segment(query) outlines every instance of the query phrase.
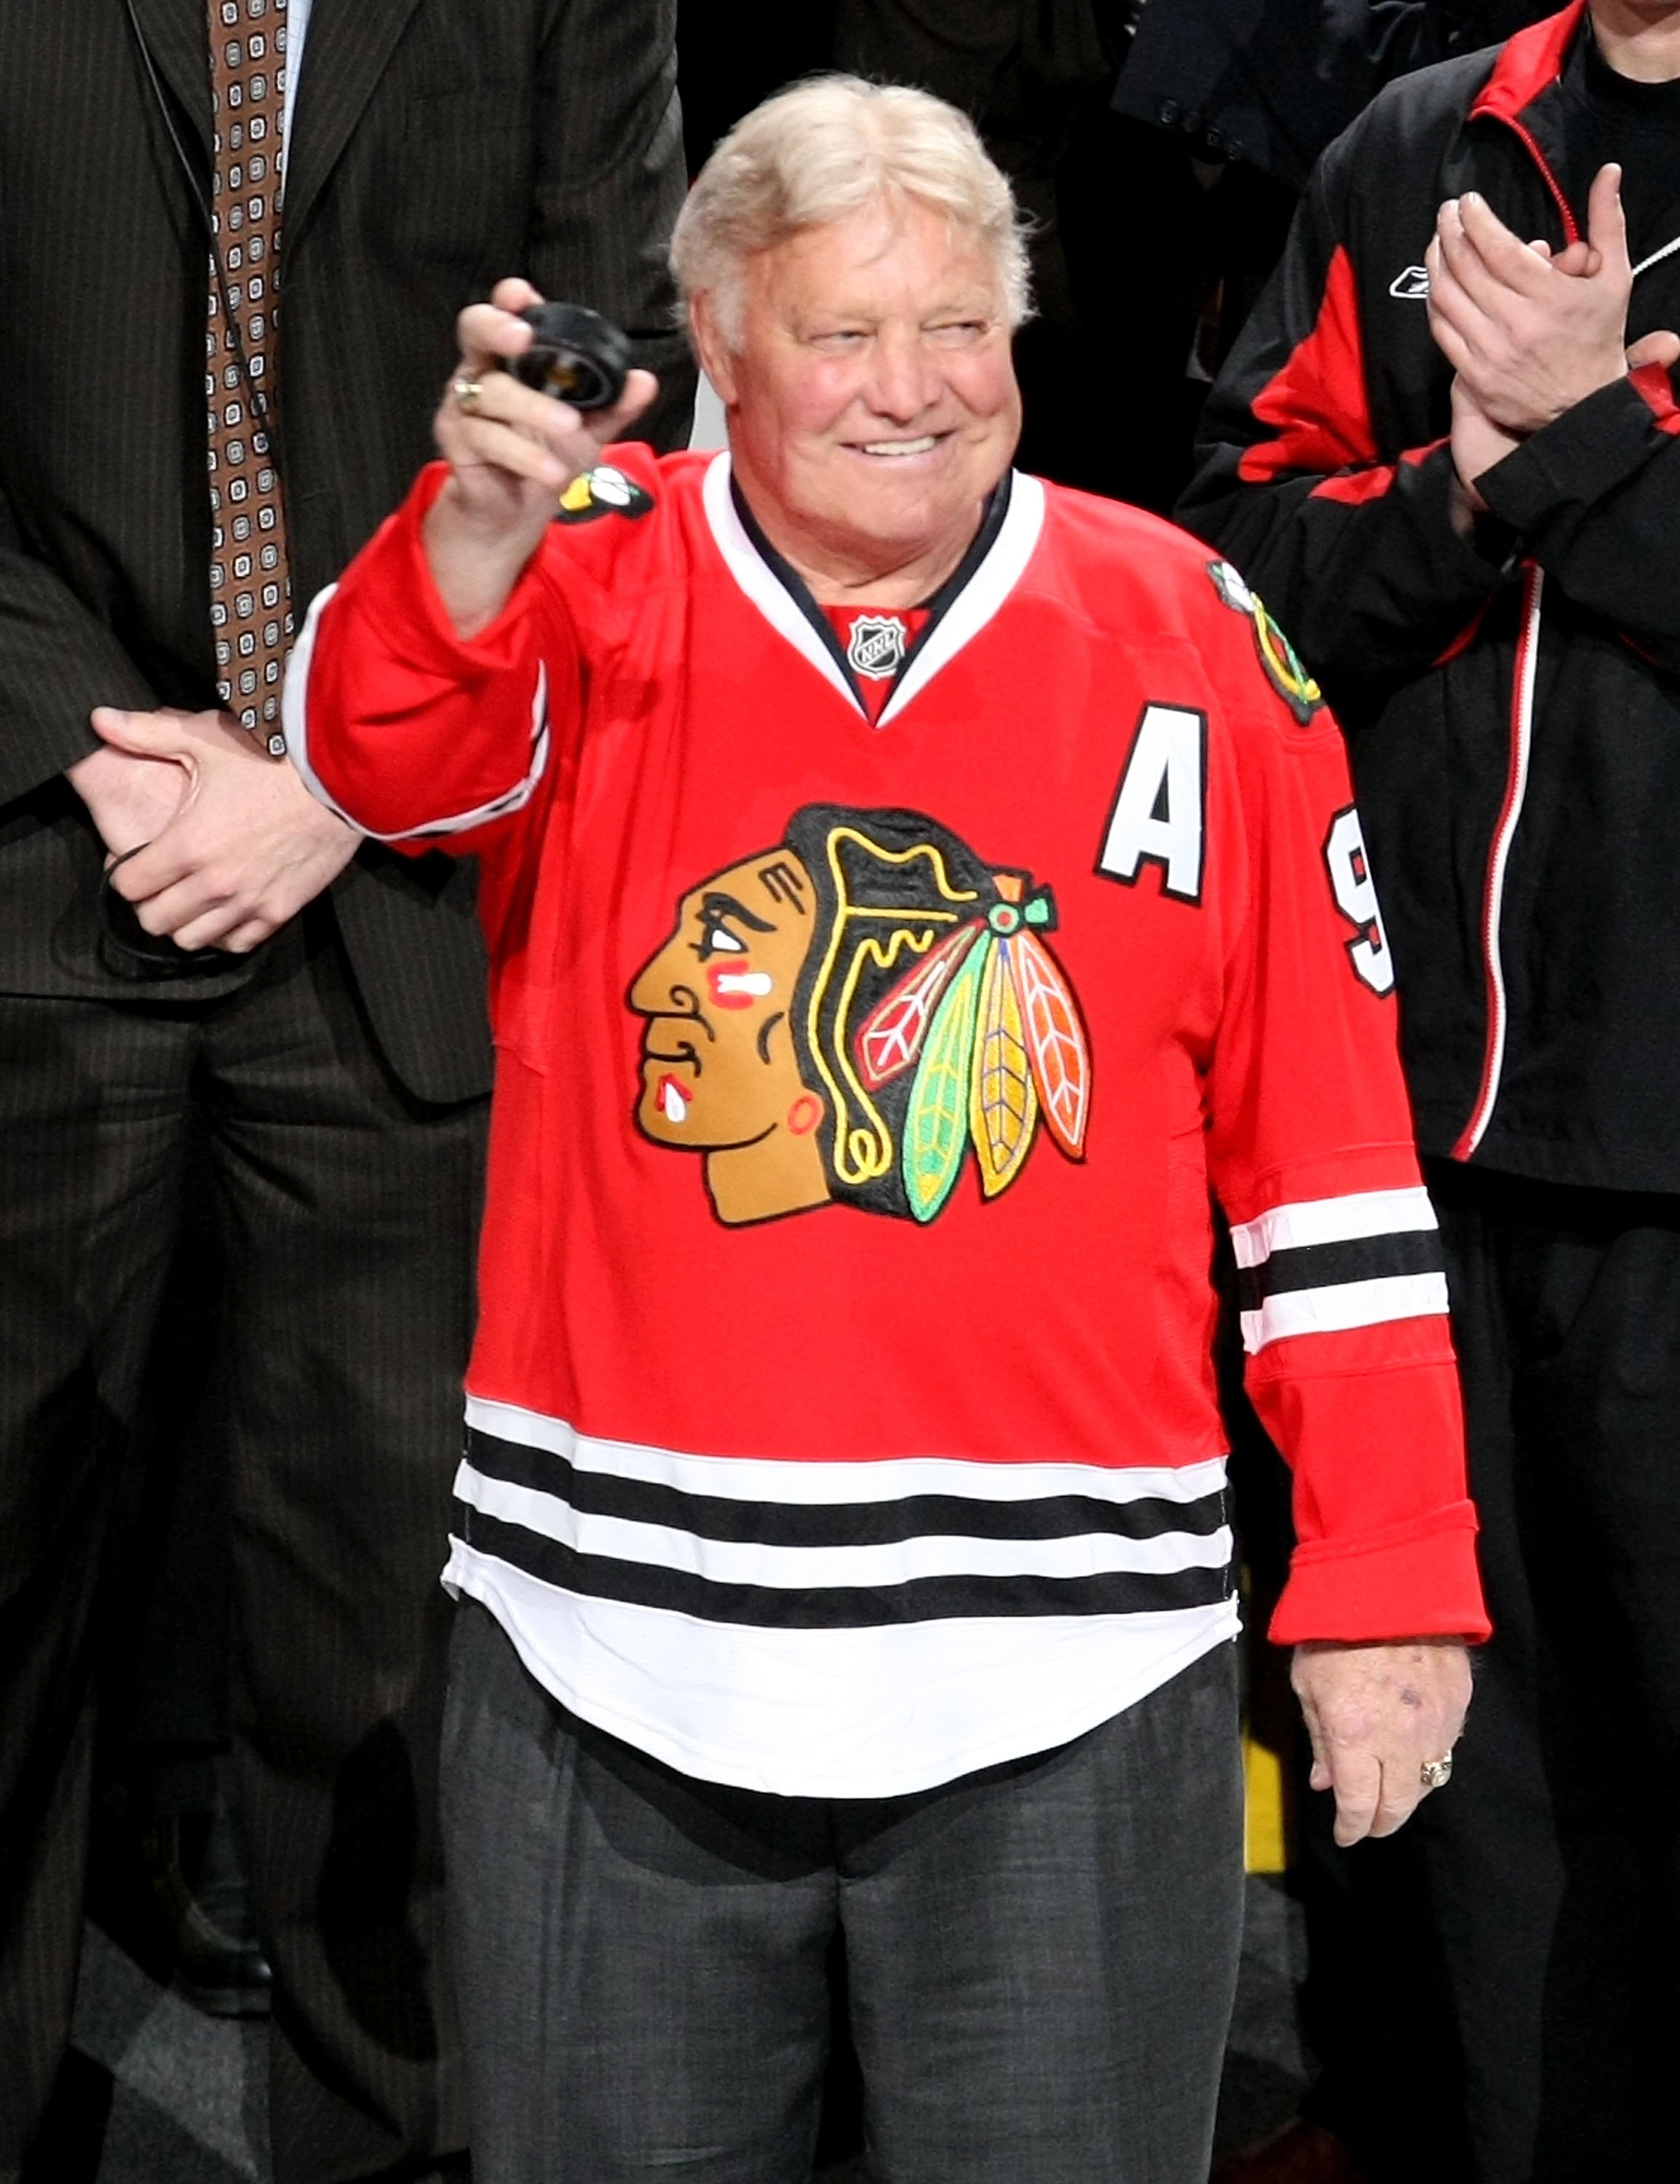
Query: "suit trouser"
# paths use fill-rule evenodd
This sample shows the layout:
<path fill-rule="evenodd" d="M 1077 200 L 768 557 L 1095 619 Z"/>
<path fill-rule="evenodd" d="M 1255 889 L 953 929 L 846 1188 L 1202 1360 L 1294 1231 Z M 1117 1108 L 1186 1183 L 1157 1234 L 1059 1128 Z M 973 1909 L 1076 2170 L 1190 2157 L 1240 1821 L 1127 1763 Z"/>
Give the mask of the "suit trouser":
<path fill-rule="evenodd" d="M 1672 2082 L 1680 2021 L 1680 1199 L 1565 1189 L 1435 1163 L 1428 1173 L 1442 1227 L 1465 1396 L 1471 1486 L 1480 1507 L 1482 1563 L 1495 1635 L 1478 1660 L 1475 1694 L 1450 1787 L 1421 1808 L 1424 1841 L 1463 2049 L 1477 2184 L 1596 2184 L 1673 2171 Z"/>
<path fill-rule="evenodd" d="M 465 1602 L 453 1639 L 445 1737 L 444 1804 L 479 2184 L 808 2184 L 829 2036 L 831 1942 L 844 1936 L 853 2040 L 862 2070 L 867 2166 L 876 2184 L 1205 2184 L 1242 1928 L 1241 1782 L 1234 1645 L 1221 1645 L 1126 1711 L 1071 1743 L 910 1796 L 852 1800 L 780 1796 L 696 1780 L 581 1721 L 534 1683 L 489 1612 Z"/>
<path fill-rule="evenodd" d="M 277 2184 L 419 2174 L 465 2141 L 444 1945 L 435 1772 L 448 1612 L 439 1585 L 470 1323 L 486 1103 L 431 1109 L 411 1100 L 383 1070 L 350 989 L 330 911 L 320 906 L 270 944 L 248 985 L 226 998 L 164 1004 L 0 996 L 0 2172 L 8 2181 L 38 2120 L 66 2039 L 75 1975 L 88 1820 L 95 1582 L 114 1470 L 131 1425 L 178 1223 L 189 1109 L 209 1126 L 221 1254 L 233 1594 L 235 1747 L 259 1912 L 276 1979 L 270 2045 L 270 2111 Z"/>

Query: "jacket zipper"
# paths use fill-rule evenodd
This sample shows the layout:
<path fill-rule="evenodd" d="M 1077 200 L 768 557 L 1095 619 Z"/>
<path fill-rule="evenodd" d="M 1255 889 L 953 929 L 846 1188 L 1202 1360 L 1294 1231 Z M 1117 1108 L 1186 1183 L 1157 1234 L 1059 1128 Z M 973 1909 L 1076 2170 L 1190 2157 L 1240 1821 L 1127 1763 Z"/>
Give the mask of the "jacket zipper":
<path fill-rule="evenodd" d="M 1533 691 L 1538 656 L 1544 572 L 1535 562 L 1525 560 L 1521 632 L 1512 688 L 1510 760 L 1505 792 L 1490 849 L 1484 891 L 1483 940 L 1488 1005 L 1488 1029 L 1481 1079 L 1471 1117 L 1451 1151 L 1454 1160 L 1469 1161 L 1484 1137 L 1499 1094 L 1507 1038 L 1509 1011 L 1499 939 L 1506 871 L 1512 843 L 1525 800 L 1533 738 Z M 1566 198 L 1530 131 L 1513 117 L 1501 116 L 1528 149 L 1561 213 L 1568 241 L 1578 240 L 1579 231 Z M 1680 249 L 1680 235 L 1633 267 L 1633 278 Z"/>
<path fill-rule="evenodd" d="M 1483 920 L 1483 937 L 1488 1000 L 1488 1032 L 1482 1078 L 1471 1118 L 1452 1150 L 1452 1158 L 1466 1162 L 1475 1151 L 1488 1126 L 1500 1088 L 1508 1025 L 1508 1005 L 1499 944 L 1499 932 L 1508 859 L 1526 794 L 1533 734 L 1533 709 L 1544 573 L 1536 562 L 1526 561 L 1524 570 L 1521 623 L 1512 691 L 1509 769 L 1505 796 L 1494 830 L 1487 872 Z"/>
<path fill-rule="evenodd" d="M 1580 239 L 1580 231 L 1567 198 L 1533 135 L 1520 120 L 1510 115 L 1499 115 L 1491 117 L 1503 121 L 1520 139 L 1534 161 L 1561 215 L 1567 243 L 1572 243 Z"/>

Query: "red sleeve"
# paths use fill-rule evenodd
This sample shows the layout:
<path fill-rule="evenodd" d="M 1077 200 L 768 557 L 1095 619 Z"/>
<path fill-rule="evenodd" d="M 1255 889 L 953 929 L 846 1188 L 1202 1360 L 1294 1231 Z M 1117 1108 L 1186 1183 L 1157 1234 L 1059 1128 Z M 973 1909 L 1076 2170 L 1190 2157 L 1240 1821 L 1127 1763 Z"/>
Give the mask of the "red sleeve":
<path fill-rule="evenodd" d="M 1258 1413 L 1293 1468 L 1297 1551 L 1271 1635 L 1281 1642 L 1488 1633 L 1474 1559 L 1475 1513 L 1466 1496 L 1462 1425 L 1438 1235 L 1417 1165 L 1398 1054 L 1393 968 L 1363 849 L 1339 733 L 1322 706 L 1305 722 L 1274 694 L 1253 644 L 1235 648 L 1223 630 L 1208 655 L 1219 677 L 1227 733 L 1210 750 L 1209 838 L 1226 954 L 1224 1003 L 1210 1073 L 1210 1159 L 1215 1187 L 1232 1227 L 1248 1386 Z"/>
<path fill-rule="evenodd" d="M 318 797 L 363 832 L 410 851 L 475 850 L 484 829 L 508 822 L 527 806 L 548 770 L 556 722 L 565 733 L 577 710 L 577 644 L 557 588 L 542 582 L 542 554 L 533 556 L 499 616 L 470 643 L 458 638 L 435 588 L 425 553 L 420 526 L 448 472 L 441 463 L 424 471 L 407 500 L 352 563 L 341 582 L 313 602 L 287 675 L 285 722 L 292 761 Z"/>

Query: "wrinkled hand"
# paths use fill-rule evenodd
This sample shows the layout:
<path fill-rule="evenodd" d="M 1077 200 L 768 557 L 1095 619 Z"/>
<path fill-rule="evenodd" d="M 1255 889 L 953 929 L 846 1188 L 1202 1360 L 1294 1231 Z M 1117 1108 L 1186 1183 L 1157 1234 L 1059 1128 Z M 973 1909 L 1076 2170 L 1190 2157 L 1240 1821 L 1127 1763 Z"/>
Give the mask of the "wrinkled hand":
<path fill-rule="evenodd" d="M 435 437 L 453 474 L 427 515 L 425 532 L 428 558 L 442 599 L 459 634 L 470 638 L 493 619 L 543 536 L 561 494 L 654 399 L 659 382 L 647 371 L 631 370 L 619 403 L 607 410 L 581 412 L 524 385 L 498 365 L 527 348 L 535 337 L 517 312 L 544 300 L 527 281 L 511 277 L 497 284 L 490 304 L 466 308 L 456 321 L 461 357 L 434 420 Z M 475 381 L 481 390 L 470 410 L 462 409 L 454 389 L 461 381 Z"/>
<path fill-rule="evenodd" d="M 172 820 L 189 791 L 189 778 L 184 768 L 169 759 L 137 756 L 107 744 L 66 769 L 66 777 L 82 800 L 108 854 L 115 858 L 155 838 Z"/>
<path fill-rule="evenodd" d="M 1354 1645 L 1315 1642 L 1296 1647 L 1291 1678 L 1306 1720 L 1314 1754 L 1310 1787 L 1333 1790 L 1336 1800 L 1335 1841 L 1343 1845 L 1394 1832 L 1427 1793 L 1421 1780 L 1421 1766 L 1449 1754 L 1460 1733 L 1471 1691 L 1467 1649 L 1455 1639 L 1427 1639 L 1387 1644 Z"/>
<path fill-rule="evenodd" d="M 1610 164 L 1599 170 L 1589 194 L 1588 237 L 1560 254 L 1521 242 L 1474 192 L 1443 204 L 1427 256 L 1431 331 L 1476 407 L 1488 423 L 1518 437 L 1538 431 L 1588 396 L 1627 374 L 1625 331 L 1632 278 L 1620 193 L 1621 168 Z"/>
<path fill-rule="evenodd" d="M 111 885 L 134 905 L 139 922 L 147 933 L 172 938 L 185 951 L 213 945 L 238 955 L 257 946 L 325 889 L 353 855 L 362 837 L 314 798 L 289 763 L 272 760 L 225 714 L 164 709 L 148 713 L 97 708 L 92 723 L 113 753 L 169 766 L 185 783 L 177 807 L 155 833 L 140 837 L 147 844 L 112 872 Z"/>

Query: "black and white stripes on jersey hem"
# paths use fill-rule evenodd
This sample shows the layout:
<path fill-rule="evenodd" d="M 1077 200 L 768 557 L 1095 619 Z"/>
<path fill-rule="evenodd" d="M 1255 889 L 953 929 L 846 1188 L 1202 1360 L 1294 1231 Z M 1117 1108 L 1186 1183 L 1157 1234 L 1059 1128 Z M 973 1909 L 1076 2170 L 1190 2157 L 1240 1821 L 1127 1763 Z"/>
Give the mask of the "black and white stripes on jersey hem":
<path fill-rule="evenodd" d="M 1144 1697 L 1238 1629 L 1222 1457 L 1173 1468 L 914 1457 L 826 1462 L 698 1455 L 587 1436 L 553 1417 L 471 1396 L 445 1585 L 492 1608 L 537 1680 L 565 1708 L 686 1773 L 785 1795 L 871 1797 L 903 1795 L 1071 1740 Z"/>
<path fill-rule="evenodd" d="M 965 1617 L 1125 1615 L 1212 1606 L 1230 1595 L 1232 1547 L 1219 1460 L 1177 1469 L 912 1458 L 817 1462 L 694 1456 L 588 1439 L 554 1419 L 476 1401 L 470 1404 L 467 1452 L 456 1482 L 458 1536 L 463 1544 L 568 1593 L 639 1604 L 703 1619 L 770 1629 L 839 1630 Z"/>
<path fill-rule="evenodd" d="M 1232 1231 L 1243 1345 L 1251 1355 L 1286 1337 L 1341 1330 L 1447 1312 L 1448 1299 L 1437 1221 L 1425 1188 L 1416 1186 L 1281 1205 Z"/>

